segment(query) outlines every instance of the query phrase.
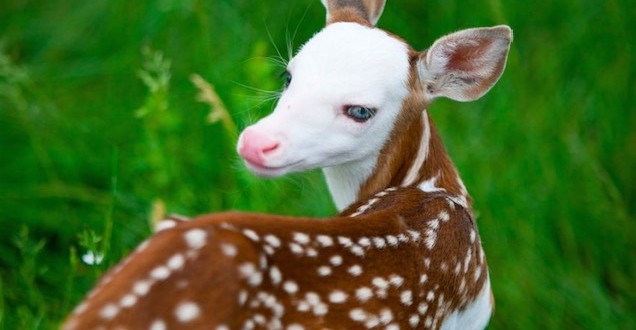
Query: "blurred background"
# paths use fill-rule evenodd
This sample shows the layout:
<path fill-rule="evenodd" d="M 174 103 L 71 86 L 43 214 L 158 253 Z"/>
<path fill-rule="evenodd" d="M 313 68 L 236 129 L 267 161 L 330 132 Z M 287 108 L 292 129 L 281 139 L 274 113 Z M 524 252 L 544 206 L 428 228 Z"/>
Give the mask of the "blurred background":
<path fill-rule="evenodd" d="M 233 148 L 239 130 L 271 111 L 283 68 L 279 63 L 324 25 L 325 12 L 319 1 L 193 0 L 118 1 L 112 0 L 70 1 L 2 0 L 0 8 L 0 329 L 53 329 L 105 271 L 150 234 L 151 221 L 168 211 L 189 215 L 233 209 L 294 215 L 330 216 L 336 213 L 319 171 L 272 180 L 260 180 L 246 172 Z M 629 1 L 454 1 L 390 0 L 378 25 L 403 37 L 417 49 L 425 49 L 439 36 L 463 28 L 509 23 L 515 34 L 506 72 L 490 93 L 477 102 L 462 104 L 441 100 L 430 111 L 472 196 L 490 268 L 497 307 L 489 329 L 636 329 L 636 105 L 635 69 L 636 11 Z"/>

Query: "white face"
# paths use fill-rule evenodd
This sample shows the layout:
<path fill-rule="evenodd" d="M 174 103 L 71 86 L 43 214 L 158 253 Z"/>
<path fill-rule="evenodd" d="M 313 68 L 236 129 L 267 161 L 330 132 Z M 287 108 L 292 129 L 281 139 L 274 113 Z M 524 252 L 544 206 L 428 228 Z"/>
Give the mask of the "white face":
<path fill-rule="evenodd" d="M 381 30 L 356 24 L 357 23 L 332 23 L 312 38 L 290 62 L 287 69 L 291 77 L 290 83 L 283 93 L 273 113 L 243 131 L 238 141 L 238 151 L 251 171 L 262 176 L 276 176 L 291 172 L 365 162 L 374 164 L 378 154 L 387 139 L 408 92 L 409 59 L 407 45 Z"/>

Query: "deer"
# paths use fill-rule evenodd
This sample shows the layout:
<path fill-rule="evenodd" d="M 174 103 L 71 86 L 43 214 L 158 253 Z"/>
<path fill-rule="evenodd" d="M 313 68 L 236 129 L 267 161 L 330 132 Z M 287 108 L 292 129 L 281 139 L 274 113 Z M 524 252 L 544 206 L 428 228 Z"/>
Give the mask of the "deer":
<path fill-rule="evenodd" d="M 186 219 L 176 216 L 159 223 L 159 230 L 110 270 L 67 318 L 62 329 L 286 329 L 484 329 L 490 321 L 494 303 L 487 263 L 472 209 L 472 201 L 428 114 L 429 107 L 439 96 L 462 102 L 477 100 L 492 88 L 504 71 L 513 33 L 508 25 L 460 30 L 439 38 L 426 50 L 416 51 L 401 38 L 376 26 L 385 6 L 385 0 L 321 0 L 327 12 L 325 27 L 306 42 L 287 65 L 283 90 L 273 112 L 243 130 L 238 139 L 237 150 L 249 170 L 260 177 L 276 177 L 289 173 L 321 168 L 339 215 L 329 218 L 294 217 L 240 212 L 217 213 Z"/>

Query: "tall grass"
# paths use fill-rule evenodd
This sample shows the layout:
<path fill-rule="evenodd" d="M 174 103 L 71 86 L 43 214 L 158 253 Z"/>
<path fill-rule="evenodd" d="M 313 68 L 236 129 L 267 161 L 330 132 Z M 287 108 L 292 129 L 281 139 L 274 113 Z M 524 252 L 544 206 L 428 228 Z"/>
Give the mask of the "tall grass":
<path fill-rule="evenodd" d="M 96 0 L 82 3 L 58 0 L 46 4 L 9 0 L 0 3 L 0 245 L 0 329 L 53 329 L 103 272 L 150 234 L 150 222 L 165 212 L 195 214 L 234 209 L 295 215 L 327 216 L 335 213 L 319 171 L 273 180 L 258 180 L 244 170 L 233 149 L 237 132 L 271 110 L 281 68 L 278 56 L 298 47 L 323 25 L 324 13 L 319 1 L 116 1 Z M 403 1 L 389 1 L 379 25 L 404 37 L 418 50 L 427 47 L 435 38 L 459 28 L 509 23 L 516 34 L 507 69 L 499 84 L 482 100 L 464 105 L 440 100 L 430 111 L 474 199 L 482 237 L 489 261 L 497 306 L 491 329 L 627 329 L 636 327 L 636 227 L 636 133 L 634 48 L 636 15 L 627 1 L 584 2 L 564 0 L 527 3 L 508 1 Z"/>

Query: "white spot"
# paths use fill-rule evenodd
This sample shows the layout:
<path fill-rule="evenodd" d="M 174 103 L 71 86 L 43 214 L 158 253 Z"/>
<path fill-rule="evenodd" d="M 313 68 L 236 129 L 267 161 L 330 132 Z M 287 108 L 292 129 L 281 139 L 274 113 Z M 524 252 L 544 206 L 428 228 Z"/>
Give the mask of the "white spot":
<path fill-rule="evenodd" d="M 277 285 L 282 281 L 282 275 L 280 271 L 276 266 L 272 266 L 269 271 L 270 278 L 272 282 L 272 284 Z"/>
<path fill-rule="evenodd" d="M 438 230 L 439 226 L 439 221 L 438 219 L 435 219 L 431 220 L 427 223 L 428 227 L 429 227 L 434 230 Z"/>
<path fill-rule="evenodd" d="M 192 249 L 199 249 L 203 247 L 206 243 L 207 238 L 207 234 L 204 230 L 200 229 L 191 229 L 184 234 L 184 238 L 188 246 Z"/>
<path fill-rule="evenodd" d="M 420 238 L 421 235 L 420 232 L 412 230 L 408 230 L 408 232 L 412 239 L 417 242 Z"/>
<path fill-rule="evenodd" d="M 370 239 L 366 237 L 363 237 L 358 240 L 358 244 L 363 247 L 369 247 L 371 245 L 371 241 Z"/>
<path fill-rule="evenodd" d="M 319 303 L 315 305 L 313 309 L 313 313 L 318 316 L 322 316 L 328 313 L 328 307 L 326 304 L 322 303 Z"/>
<path fill-rule="evenodd" d="M 361 266 L 356 264 L 357 265 L 352 265 L 352 266 L 348 268 L 348 272 L 352 275 L 354 276 L 358 276 L 362 274 L 363 271 Z"/>
<path fill-rule="evenodd" d="M 368 317 L 365 323 L 364 322 L 365 327 L 369 328 L 369 329 L 377 327 L 380 323 L 380 321 L 377 317 L 373 316 L 369 316 L 371 317 Z"/>
<path fill-rule="evenodd" d="M 246 320 L 243 325 L 243 330 L 250 330 L 254 329 L 254 322 L 250 319 L 248 320 Z"/>
<path fill-rule="evenodd" d="M 481 276 L 482 271 L 482 267 L 478 266 L 475 271 L 474 277 L 474 281 L 477 282 Z"/>
<path fill-rule="evenodd" d="M 420 284 L 424 284 L 427 280 L 428 278 L 427 274 L 422 274 L 420 277 Z"/>
<path fill-rule="evenodd" d="M 243 229 L 243 234 L 249 239 L 255 242 L 259 242 L 260 241 L 260 237 L 254 230 L 245 228 L 247 229 Z"/>
<path fill-rule="evenodd" d="M 460 273 L 461 269 L 461 262 L 457 262 L 454 270 L 455 275 L 458 275 Z"/>
<path fill-rule="evenodd" d="M 391 275 L 389 279 L 389 282 L 396 287 L 400 287 L 404 282 L 404 278 L 398 275 L 394 275 Z"/>
<path fill-rule="evenodd" d="M 418 187 L 421 190 L 425 192 L 431 192 L 444 191 L 445 189 L 437 187 L 436 183 L 438 176 L 435 176 L 419 184 Z"/>
<path fill-rule="evenodd" d="M 318 269 L 318 273 L 319 275 L 325 277 L 323 276 L 328 276 L 332 274 L 332 270 L 330 267 L 326 266 L 320 266 Z"/>
<path fill-rule="evenodd" d="M 151 277 L 158 280 L 164 280 L 170 276 L 170 271 L 167 267 L 163 266 L 160 266 L 153 269 L 150 274 Z"/>
<path fill-rule="evenodd" d="M 136 295 L 141 296 L 142 296 L 146 295 L 149 291 L 152 284 L 152 282 L 143 280 L 135 283 L 133 287 L 133 291 Z"/>
<path fill-rule="evenodd" d="M 364 256 L 364 249 L 358 245 L 356 245 L 354 244 L 349 247 L 351 253 L 355 255 L 360 257 Z"/>
<path fill-rule="evenodd" d="M 88 307 L 88 303 L 85 301 L 84 301 L 75 308 L 72 313 L 77 315 L 83 313 Z"/>
<path fill-rule="evenodd" d="M 105 320 L 110 320 L 114 318 L 119 312 L 119 309 L 116 305 L 112 304 L 107 304 L 100 312 L 100 316 Z"/>
<path fill-rule="evenodd" d="M 440 267 L 441 271 L 445 273 L 448 271 L 448 267 L 449 268 L 447 263 L 445 262 L 441 262 Z"/>
<path fill-rule="evenodd" d="M 255 268 L 254 263 L 246 262 L 239 265 L 238 269 L 240 274 L 243 278 L 247 279 L 248 284 L 252 286 L 257 286 L 261 284 L 262 280 L 262 273 Z"/>
<path fill-rule="evenodd" d="M 287 293 L 291 294 L 295 294 L 298 290 L 298 285 L 293 281 L 287 280 L 289 281 L 285 281 L 283 285 L 283 288 Z"/>
<path fill-rule="evenodd" d="M 286 327 L 286 330 L 304 330 L 304 327 L 298 324 L 291 324 Z"/>
<path fill-rule="evenodd" d="M 468 270 L 469 264 L 471 260 L 472 256 L 472 249 L 468 249 L 466 257 L 464 263 L 464 272 L 465 274 Z"/>
<path fill-rule="evenodd" d="M 297 306 L 297 310 L 301 312 L 306 312 L 310 310 L 311 308 L 311 306 L 305 301 L 300 301 Z"/>
<path fill-rule="evenodd" d="M 357 289 L 355 294 L 356 294 L 357 299 L 361 301 L 361 302 L 365 302 L 369 300 L 372 296 L 373 298 L 373 293 L 371 289 L 367 287 L 362 287 Z"/>
<path fill-rule="evenodd" d="M 385 247 L 386 245 L 386 241 L 381 237 L 373 237 L 372 240 L 375 246 L 375 247 L 380 249 Z"/>
<path fill-rule="evenodd" d="M 398 325 L 394 324 L 390 324 L 384 329 L 387 330 L 398 330 L 401 328 Z"/>
<path fill-rule="evenodd" d="M 221 249 L 224 255 L 231 258 L 236 256 L 238 252 L 236 247 L 234 245 L 225 243 L 223 244 L 221 244 Z"/>
<path fill-rule="evenodd" d="M 199 306 L 195 303 L 191 302 L 182 302 L 176 307 L 174 312 L 177 319 L 181 322 L 185 323 L 193 320 L 200 316 L 200 310 Z"/>
<path fill-rule="evenodd" d="M 224 325 L 219 325 L 221 326 L 218 326 L 214 329 L 217 330 L 230 330 L 228 326 Z"/>
<path fill-rule="evenodd" d="M 269 234 L 269 235 L 264 236 L 264 241 L 271 246 L 271 247 L 276 248 L 280 247 L 281 243 L 280 239 L 277 237 L 273 235 Z"/>
<path fill-rule="evenodd" d="M 304 245 L 309 243 L 310 242 L 310 238 L 307 234 L 303 233 L 298 233 L 298 232 L 293 234 L 293 239 L 298 243 Z"/>
<path fill-rule="evenodd" d="M 318 294 L 314 292 L 308 292 L 307 294 L 306 292 L 305 298 L 308 303 L 313 306 L 315 306 L 320 303 L 321 300 Z"/>
<path fill-rule="evenodd" d="M 418 311 L 420 314 L 421 315 L 425 315 L 427 312 L 429 307 L 427 303 L 421 302 L 418 306 Z"/>
<path fill-rule="evenodd" d="M 137 300 L 137 298 L 135 295 L 131 294 L 127 294 L 121 299 L 120 304 L 121 307 L 126 308 L 130 307 L 136 304 Z"/>
<path fill-rule="evenodd" d="M 402 233 L 398 235 L 397 238 L 400 242 L 405 243 L 409 241 L 408 237 L 403 233 Z"/>
<path fill-rule="evenodd" d="M 349 314 L 350 318 L 354 321 L 361 322 L 365 321 L 367 319 L 367 315 L 365 311 L 359 308 L 355 308 L 351 310 Z"/>
<path fill-rule="evenodd" d="M 438 216 L 438 218 L 444 222 L 447 222 L 450 218 L 450 217 L 447 211 L 441 211 Z"/>
<path fill-rule="evenodd" d="M 260 314 L 255 314 L 253 317 L 253 319 L 256 324 L 263 325 L 266 323 L 266 320 L 264 316 Z"/>
<path fill-rule="evenodd" d="M 334 266 L 338 266 L 342 264 L 343 262 L 343 258 L 339 255 L 335 255 L 330 258 L 330 263 Z"/>
<path fill-rule="evenodd" d="M 319 244 L 323 247 L 329 247 L 333 245 L 333 240 L 330 236 L 322 235 L 318 235 L 316 238 Z"/>
<path fill-rule="evenodd" d="M 382 192 L 379 192 L 374 196 L 379 197 L 383 197 L 389 194 L 385 191 L 380 191 Z"/>
<path fill-rule="evenodd" d="M 426 300 L 430 302 L 431 300 L 432 302 L 435 297 L 435 295 L 434 291 L 430 290 L 432 291 L 429 291 L 426 297 Z"/>
<path fill-rule="evenodd" d="M 176 226 L 177 223 L 175 221 L 171 220 L 167 219 L 169 220 L 163 220 L 157 223 L 154 228 L 156 233 Z"/>
<path fill-rule="evenodd" d="M 166 324 L 163 320 L 159 319 L 157 319 L 152 324 L 151 323 L 150 330 L 166 330 L 167 328 Z"/>
<path fill-rule="evenodd" d="M 263 251 L 264 250 L 266 254 L 271 255 L 273 255 L 275 251 L 274 252 L 274 248 L 273 248 L 269 245 L 264 245 L 263 247 Z"/>
<path fill-rule="evenodd" d="M 263 254 L 261 254 L 259 258 L 259 265 L 260 269 L 265 270 L 267 268 L 268 264 L 267 257 Z"/>
<path fill-rule="evenodd" d="M 180 254 L 176 254 L 170 258 L 167 263 L 168 268 L 172 270 L 176 270 L 181 269 L 185 262 L 185 258 Z"/>
<path fill-rule="evenodd" d="M 404 290 L 400 295 L 400 300 L 404 305 L 409 306 L 413 303 L 413 298 L 412 291 L 410 290 Z"/>
<path fill-rule="evenodd" d="M 333 303 L 344 303 L 347 299 L 348 295 L 342 291 L 336 290 L 337 291 L 333 291 L 329 296 L 329 301 Z"/>
<path fill-rule="evenodd" d="M 291 242 L 290 244 L 289 242 L 289 247 L 290 249 L 294 254 L 301 255 L 304 253 L 304 249 L 299 244 Z"/>
<path fill-rule="evenodd" d="M 425 321 L 425 325 L 428 329 L 429 328 L 432 326 L 432 321 L 433 321 L 431 317 L 429 316 L 428 316 Z"/>
<path fill-rule="evenodd" d="M 426 232 L 425 244 L 430 251 L 434 246 L 436 242 L 437 238 L 437 232 L 431 229 L 427 229 Z"/>
<path fill-rule="evenodd" d="M 402 183 L 403 186 L 408 186 L 414 183 L 416 179 L 420 176 L 420 171 L 424 163 L 427 158 L 429 151 L 430 140 L 431 134 L 428 118 L 427 112 L 423 111 L 420 119 L 422 123 L 423 129 L 418 146 L 417 155 L 410 167 Z"/>
<path fill-rule="evenodd" d="M 307 247 L 305 253 L 307 257 L 316 257 L 318 254 L 317 250 L 311 247 Z"/>
<path fill-rule="evenodd" d="M 424 261 L 425 267 L 427 268 L 431 267 L 430 266 L 431 261 L 430 258 L 425 258 Z"/>
<path fill-rule="evenodd" d="M 419 315 L 415 314 L 413 314 L 409 319 L 409 325 L 413 328 L 417 327 L 420 321 L 420 319 Z"/>
<path fill-rule="evenodd" d="M 476 233 L 474 229 L 471 229 L 470 234 L 470 240 L 471 244 L 475 242 L 476 237 Z"/>
<path fill-rule="evenodd" d="M 244 305 L 247 301 L 248 296 L 248 292 L 244 290 L 242 290 L 239 292 L 238 301 L 239 305 Z"/>
<path fill-rule="evenodd" d="M 340 244 L 346 247 L 351 246 L 353 243 L 350 238 L 344 237 L 345 236 L 340 236 L 337 238 L 339 243 Z"/>
<path fill-rule="evenodd" d="M 395 236 L 391 235 L 387 235 L 386 238 L 386 240 L 389 245 L 394 247 L 398 245 L 398 238 Z"/>
<path fill-rule="evenodd" d="M 382 324 L 386 324 L 390 323 L 393 319 L 393 314 L 390 309 L 386 308 L 385 308 L 381 310 L 379 315 L 380 317 L 380 321 Z"/>
<path fill-rule="evenodd" d="M 389 282 L 380 277 L 376 277 L 372 280 L 372 284 L 377 287 L 377 288 L 386 290 L 389 286 Z"/>

